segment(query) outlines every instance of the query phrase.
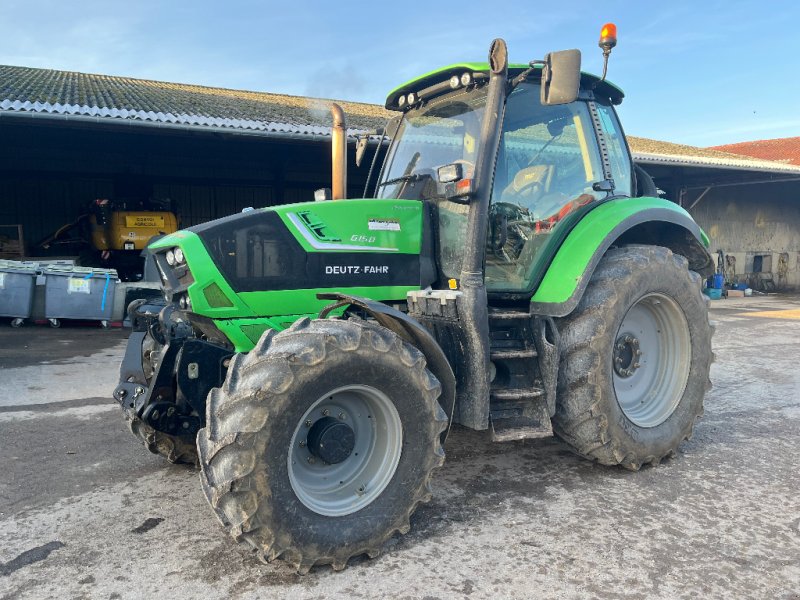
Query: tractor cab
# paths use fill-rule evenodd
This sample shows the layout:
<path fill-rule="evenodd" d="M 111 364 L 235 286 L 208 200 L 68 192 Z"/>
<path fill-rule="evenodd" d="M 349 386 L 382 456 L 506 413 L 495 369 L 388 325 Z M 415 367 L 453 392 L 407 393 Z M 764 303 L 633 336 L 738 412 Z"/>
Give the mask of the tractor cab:
<path fill-rule="evenodd" d="M 434 207 L 438 260 L 442 280 L 458 279 L 462 270 L 470 209 L 488 210 L 485 256 L 485 283 L 489 293 L 530 297 L 541 274 L 567 232 L 585 212 L 608 199 L 632 196 L 634 184 L 630 154 L 613 106 L 622 102 L 623 91 L 595 76 L 581 73 L 576 98 L 570 102 L 554 104 L 543 98 L 542 81 L 543 65 L 510 65 L 501 116 L 486 115 L 489 64 L 467 63 L 446 67 L 397 88 L 388 97 L 386 107 L 402 113 L 388 129 L 392 139 L 375 192 L 378 198 L 420 199 Z M 486 208 L 476 201 L 475 181 L 489 182 L 489 203 Z M 493 153 L 488 173 L 476 173 L 480 152 Z M 486 148 L 485 128 L 499 130 L 498 148 Z"/>

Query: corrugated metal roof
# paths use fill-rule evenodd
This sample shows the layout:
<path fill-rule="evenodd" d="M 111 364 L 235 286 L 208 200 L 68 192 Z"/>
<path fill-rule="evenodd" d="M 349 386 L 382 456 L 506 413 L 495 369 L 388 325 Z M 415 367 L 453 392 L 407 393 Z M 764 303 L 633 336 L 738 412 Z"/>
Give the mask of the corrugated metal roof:
<path fill-rule="evenodd" d="M 330 135 L 331 118 L 329 108 L 333 100 L 321 99 L 110 76 L 12 66 L 0 66 L 0 110 L 5 111 L 115 119 L 152 123 L 259 132 L 275 132 L 321 136 Z M 381 107 L 371 104 L 337 101 L 347 114 L 351 133 L 383 126 L 390 114 Z"/>
<path fill-rule="evenodd" d="M 706 159 L 695 157 L 654 154 L 643 153 L 633 151 L 633 157 L 635 162 L 644 164 L 649 163 L 670 166 L 688 166 L 735 170 L 741 170 L 776 173 L 800 176 L 800 168 L 768 161 L 750 160 L 724 160 L 713 158 Z"/>
<path fill-rule="evenodd" d="M 632 136 L 627 137 L 634 158 L 637 162 L 675 166 L 698 166 L 721 169 L 734 169 L 800 175 L 800 167 L 772 161 L 751 158 L 714 149 L 696 147 L 654 140 Z"/>
<path fill-rule="evenodd" d="M 227 130 L 233 133 L 286 134 L 314 137 L 329 136 L 331 121 L 329 106 L 335 101 L 346 111 L 350 136 L 362 131 L 382 127 L 392 114 L 379 105 L 304 97 L 74 72 L 0 65 L 0 113 L 42 115 L 115 120 L 119 122 L 185 127 L 213 130 Z M 762 171 L 800 175 L 800 167 L 746 157 L 719 151 L 630 136 L 629 141 L 635 160 L 642 163 Z"/>

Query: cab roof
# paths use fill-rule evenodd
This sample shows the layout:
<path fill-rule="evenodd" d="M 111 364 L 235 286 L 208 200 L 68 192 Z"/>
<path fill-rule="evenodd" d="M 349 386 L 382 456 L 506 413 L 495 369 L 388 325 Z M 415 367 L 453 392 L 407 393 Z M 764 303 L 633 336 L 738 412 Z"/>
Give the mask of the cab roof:
<path fill-rule="evenodd" d="M 412 92 L 417 92 L 442 81 L 446 81 L 453 75 L 459 75 L 465 72 L 489 74 L 489 65 L 485 62 L 465 62 L 450 65 L 437 69 L 406 82 L 393 90 L 388 94 L 385 105 L 385 109 L 397 111 L 401 110 L 396 102 L 399 96 Z M 603 81 L 597 76 L 586 72 L 581 72 L 580 89 L 592 89 L 597 96 L 609 98 L 613 104 L 620 104 L 624 96 L 624 91 L 607 80 Z M 514 77 L 529 68 L 529 64 L 509 64 L 508 71 L 509 77 Z M 530 76 L 534 78 L 541 76 L 541 66 L 538 64 Z"/>

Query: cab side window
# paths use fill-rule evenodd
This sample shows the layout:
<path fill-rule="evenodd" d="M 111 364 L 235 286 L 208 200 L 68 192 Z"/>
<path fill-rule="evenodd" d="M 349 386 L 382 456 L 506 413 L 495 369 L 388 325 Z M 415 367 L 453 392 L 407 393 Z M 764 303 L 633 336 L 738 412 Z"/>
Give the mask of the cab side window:
<path fill-rule="evenodd" d="M 615 194 L 619 195 L 632 196 L 632 178 L 631 173 L 632 163 L 622 131 L 613 108 L 609 105 L 597 103 L 596 104 L 606 139 L 610 164 L 615 187 Z"/>
<path fill-rule="evenodd" d="M 523 82 L 507 98 L 491 199 L 485 263 L 485 283 L 489 291 L 526 292 L 532 289 L 534 272 L 547 258 L 549 247 L 558 244 L 560 237 L 552 235 L 570 224 L 586 206 L 605 197 L 607 193 L 594 190 L 593 184 L 603 179 L 599 150 L 587 102 L 581 102 L 562 105 L 545 106 L 540 103 L 540 89 L 537 83 Z"/>

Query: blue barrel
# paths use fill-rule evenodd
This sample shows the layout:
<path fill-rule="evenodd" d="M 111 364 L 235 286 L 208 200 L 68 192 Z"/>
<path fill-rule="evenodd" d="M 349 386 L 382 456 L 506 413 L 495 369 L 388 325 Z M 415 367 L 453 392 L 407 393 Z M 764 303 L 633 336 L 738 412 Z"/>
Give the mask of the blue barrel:
<path fill-rule="evenodd" d="M 724 275 L 722 274 L 714 274 L 713 279 L 713 288 L 718 289 L 722 289 L 724 284 Z"/>

